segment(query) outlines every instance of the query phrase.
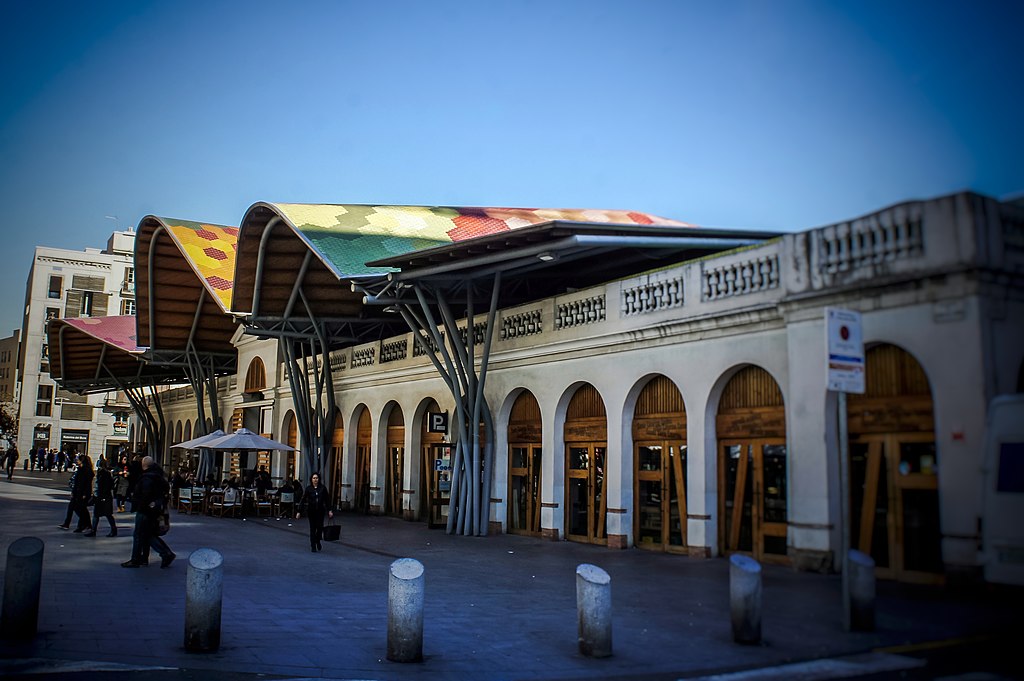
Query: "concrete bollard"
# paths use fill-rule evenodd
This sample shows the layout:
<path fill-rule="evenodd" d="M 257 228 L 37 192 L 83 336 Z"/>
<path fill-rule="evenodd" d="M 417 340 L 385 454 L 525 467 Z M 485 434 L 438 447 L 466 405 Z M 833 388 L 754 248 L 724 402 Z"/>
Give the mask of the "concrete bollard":
<path fill-rule="evenodd" d="M 583 655 L 591 657 L 607 657 L 612 655 L 612 630 L 610 577 L 606 571 L 592 564 L 580 564 L 576 571 L 577 612 L 578 616 L 578 638 L 579 650 Z"/>
<path fill-rule="evenodd" d="M 762 567 L 756 560 L 744 555 L 735 554 L 730 557 L 730 603 L 732 628 L 734 640 L 739 643 L 752 644 L 759 643 L 761 639 L 762 595 Z"/>
<path fill-rule="evenodd" d="M 40 539 L 33 537 L 23 537 L 11 543 L 8 550 L 4 583 L 3 603 L 0 629 L 5 637 L 34 637 L 37 631 L 44 543 Z"/>
<path fill-rule="evenodd" d="M 186 581 L 186 605 L 184 639 L 185 649 L 190 652 L 213 652 L 218 650 L 220 644 L 223 582 L 223 556 L 218 552 L 207 547 L 192 552 L 189 557 Z"/>
<path fill-rule="evenodd" d="M 394 662 L 415 662 L 422 661 L 423 651 L 424 567 L 419 561 L 409 558 L 395 560 L 391 565 L 389 575 L 387 641 L 387 659 Z"/>
<path fill-rule="evenodd" d="M 851 630 L 858 631 L 873 631 L 875 627 L 875 597 L 876 593 L 875 574 L 875 562 L 868 554 L 855 550 L 848 550 L 847 567 L 849 571 L 849 619 Z"/>

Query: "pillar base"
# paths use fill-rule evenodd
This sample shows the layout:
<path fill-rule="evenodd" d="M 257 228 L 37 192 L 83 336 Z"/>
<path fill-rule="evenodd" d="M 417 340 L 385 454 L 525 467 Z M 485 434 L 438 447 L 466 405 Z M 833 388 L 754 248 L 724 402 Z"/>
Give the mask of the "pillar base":
<path fill-rule="evenodd" d="M 798 571 L 813 572 L 824 574 L 828 574 L 835 570 L 835 562 L 833 552 L 827 551 L 805 549 L 801 549 L 790 547 L 789 554 L 793 567 Z"/>
<path fill-rule="evenodd" d="M 541 528 L 541 538 L 551 541 L 559 541 L 560 537 L 557 529 L 551 528 Z"/>
<path fill-rule="evenodd" d="M 628 535 L 612 534 L 608 534 L 607 543 L 608 548 L 613 549 L 621 550 L 629 548 L 628 539 Z"/>
<path fill-rule="evenodd" d="M 690 558 L 702 560 L 706 560 L 711 558 L 711 551 L 710 547 L 696 546 L 690 546 L 687 550 L 687 554 Z"/>
<path fill-rule="evenodd" d="M 489 521 L 488 526 L 488 535 L 499 535 L 503 533 L 502 523 L 498 521 Z"/>

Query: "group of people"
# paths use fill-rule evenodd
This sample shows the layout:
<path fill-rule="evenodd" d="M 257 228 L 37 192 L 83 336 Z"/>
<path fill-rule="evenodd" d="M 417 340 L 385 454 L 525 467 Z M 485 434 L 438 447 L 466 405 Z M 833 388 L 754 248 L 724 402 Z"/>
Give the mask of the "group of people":
<path fill-rule="evenodd" d="M 100 517 L 106 517 L 109 527 L 108 537 L 116 537 L 118 533 L 114 512 L 115 506 L 122 511 L 128 502 L 135 515 L 131 558 L 120 566 L 128 568 L 136 568 L 148 564 L 150 552 L 154 549 L 161 556 L 161 568 L 169 567 L 176 556 L 158 533 L 159 519 L 166 511 L 169 500 L 170 486 L 162 470 L 152 457 L 135 455 L 130 462 L 124 455 L 114 472 L 102 456 L 95 467 L 89 454 L 77 455 L 77 463 L 69 484 L 71 496 L 64 521 L 58 528 L 69 531 L 72 517 L 77 514 L 78 520 L 75 532 L 90 537 L 96 537 Z M 89 506 L 94 508 L 91 520 Z"/>
<path fill-rule="evenodd" d="M 77 465 L 70 481 L 71 497 L 64 521 L 58 528 L 69 531 L 73 515 L 79 517 L 75 531 L 89 537 L 96 537 L 100 518 L 106 518 L 109 526 L 108 537 L 117 537 L 118 531 L 114 513 L 115 509 L 124 510 L 124 503 L 128 501 L 135 516 L 131 559 L 120 564 L 127 569 L 148 565 L 151 549 L 161 556 L 161 568 L 169 567 L 176 556 L 158 533 L 160 517 L 166 513 L 171 499 L 172 483 L 176 490 L 196 484 L 194 475 L 188 471 L 177 471 L 172 482 L 168 481 L 162 469 L 151 456 L 135 455 L 130 462 L 125 455 L 113 468 L 101 457 L 95 468 L 89 454 L 77 455 Z M 334 518 L 329 491 L 321 482 L 319 473 L 312 473 L 309 487 L 304 490 L 298 479 L 283 484 L 277 491 L 294 493 L 295 519 L 305 514 L 309 522 L 309 539 L 312 553 L 321 551 L 325 518 Z M 263 466 L 254 474 L 252 484 L 265 493 L 269 488 L 270 477 Z M 238 486 L 238 479 L 227 479 L 220 484 L 226 488 Z M 212 489 L 216 479 L 210 474 L 206 481 Z M 125 489 L 124 494 L 118 495 L 119 485 Z"/>
<path fill-rule="evenodd" d="M 327 488 L 321 484 L 319 472 L 311 475 L 309 486 L 304 489 L 298 478 L 290 482 L 286 481 L 277 489 L 278 493 L 292 493 L 294 497 L 295 518 L 299 519 L 303 513 L 307 516 L 310 528 L 309 535 L 311 551 L 315 553 L 322 550 L 323 529 L 325 518 L 334 518 L 333 509 Z M 272 484 L 271 477 L 263 465 L 256 471 L 252 471 L 245 477 L 245 484 L 253 485 L 259 498 L 266 494 Z M 172 484 L 175 490 L 190 487 L 197 484 L 195 473 L 186 470 L 176 472 Z M 221 480 L 220 489 L 238 489 L 241 483 L 237 477 Z M 217 486 L 215 478 L 211 472 L 207 477 L 204 485 L 208 493 Z"/>

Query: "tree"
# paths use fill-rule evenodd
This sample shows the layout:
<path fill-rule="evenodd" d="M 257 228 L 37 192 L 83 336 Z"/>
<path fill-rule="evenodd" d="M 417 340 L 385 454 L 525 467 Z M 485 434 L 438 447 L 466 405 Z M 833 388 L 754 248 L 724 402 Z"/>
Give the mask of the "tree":
<path fill-rule="evenodd" d="M 16 415 L 16 411 L 13 410 L 9 404 L 0 404 L 0 439 L 7 439 L 13 442 L 16 440 L 18 429 L 18 421 Z"/>

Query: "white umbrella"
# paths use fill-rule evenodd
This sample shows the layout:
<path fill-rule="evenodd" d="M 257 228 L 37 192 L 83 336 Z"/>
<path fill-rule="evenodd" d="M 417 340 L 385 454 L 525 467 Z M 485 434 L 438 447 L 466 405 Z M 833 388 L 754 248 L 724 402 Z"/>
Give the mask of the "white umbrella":
<path fill-rule="evenodd" d="M 172 448 L 195 449 L 208 446 L 208 443 L 225 436 L 224 430 L 218 429 L 210 433 L 193 439 L 172 445 Z"/>
<path fill-rule="evenodd" d="M 252 450 L 260 451 L 271 450 L 277 450 L 294 451 L 294 448 L 289 445 L 264 437 L 244 428 L 240 428 L 233 433 L 207 442 L 203 446 L 210 449 L 219 451 Z"/>
<path fill-rule="evenodd" d="M 208 443 L 218 439 L 226 435 L 222 429 L 217 429 L 212 432 L 207 434 L 178 444 L 172 445 L 173 448 L 195 449 L 202 448 L 206 448 Z M 211 455 L 209 451 L 200 452 L 198 467 L 196 474 L 197 481 L 201 482 L 204 478 L 212 466 Z"/>

